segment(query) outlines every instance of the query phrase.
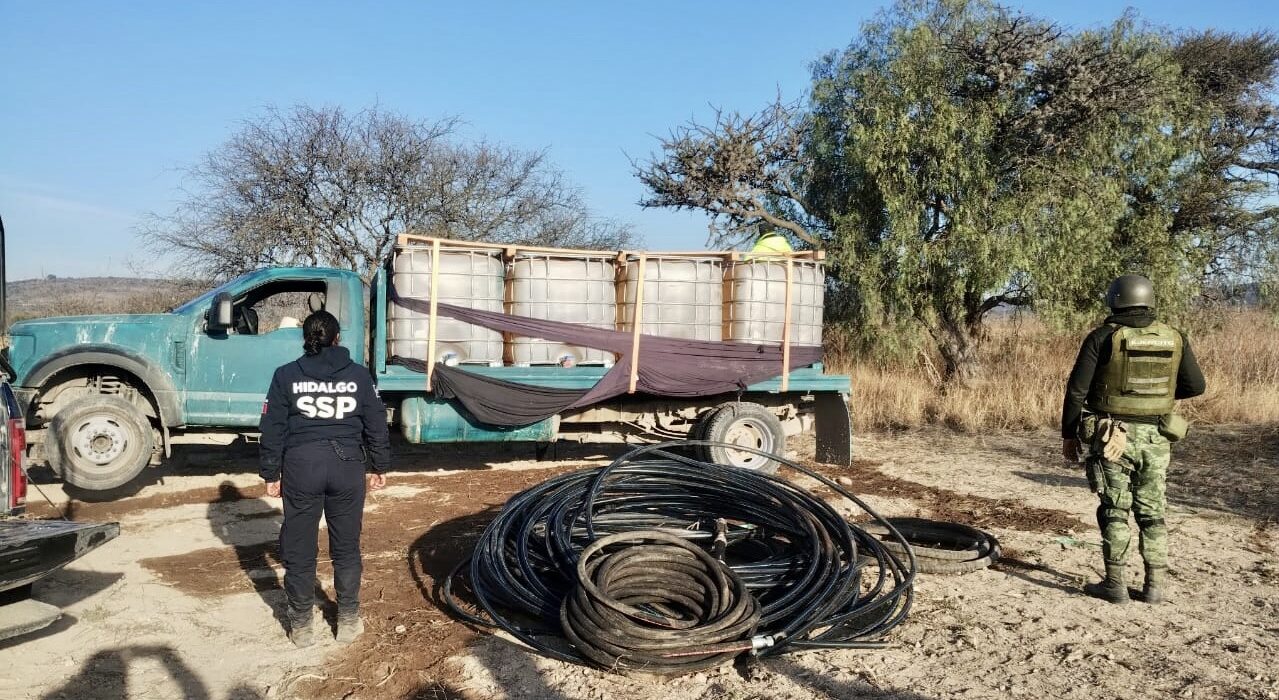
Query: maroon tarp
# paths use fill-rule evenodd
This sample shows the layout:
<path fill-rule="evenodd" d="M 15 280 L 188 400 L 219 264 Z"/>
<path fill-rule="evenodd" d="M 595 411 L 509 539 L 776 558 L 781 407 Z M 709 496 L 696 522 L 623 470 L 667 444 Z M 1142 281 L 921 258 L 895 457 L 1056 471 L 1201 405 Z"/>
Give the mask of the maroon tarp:
<path fill-rule="evenodd" d="M 526 425 L 567 410 L 587 406 L 628 392 L 632 361 L 632 333 L 474 309 L 438 302 L 437 314 L 501 332 L 605 350 L 619 355 L 617 362 L 590 390 L 580 391 L 549 389 L 494 379 L 438 364 L 434 371 L 437 393 L 444 398 L 456 398 L 480 421 L 498 426 Z M 640 361 L 636 391 L 663 397 L 696 397 L 739 392 L 756 383 L 782 374 L 782 346 L 716 341 L 701 341 L 641 334 L 639 345 Z M 792 345 L 789 360 L 791 370 L 821 361 L 821 347 Z M 430 314 L 430 300 L 399 296 L 391 284 L 388 289 L 391 301 L 417 313 Z M 424 372 L 426 364 L 419 358 L 394 358 L 398 363 Z"/>

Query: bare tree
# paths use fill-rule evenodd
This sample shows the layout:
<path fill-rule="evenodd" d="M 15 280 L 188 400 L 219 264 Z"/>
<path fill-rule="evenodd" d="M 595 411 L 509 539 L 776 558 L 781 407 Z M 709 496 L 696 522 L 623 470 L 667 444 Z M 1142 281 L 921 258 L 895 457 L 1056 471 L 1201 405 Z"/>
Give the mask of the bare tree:
<path fill-rule="evenodd" d="M 340 108 L 299 107 L 286 111 L 271 108 L 263 116 L 245 122 L 237 134 L 186 172 L 191 184 L 174 212 L 150 215 L 139 232 L 154 251 L 175 256 L 184 272 L 221 278 L 263 266 L 322 265 L 352 269 L 369 280 L 402 232 L 426 233 L 463 240 L 616 249 L 633 242 L 630 227 L 592 216 L 577 190 L 546 162 L 544 151 L 528 152 L 485 142 L 465 144 L 454 139 L 458 120 L 416 121 L 375 108 L 350 115 Z"/>
<path fill-rule="evenodd" d="M 812 247 L 820 247 L 822 241 L 815 229 L 826 227 L 806 214 L 813 209 L 806 202 L 802 191 L 804 135 L 797 109 L 778 100 L 756 114 L 727 113 L 717 110 L 711 126 L 693 122 L 673 130 L 661 144 L 662 153 L 646 162 L 633 164 L 637 176 L 652 193 L 640 202 L 643 207 L 664 207 L 705 211 L 711 215 L 710 228 L 711 240 L 718 244 L 735 244 L 762 228 L 781 228 Z"/>

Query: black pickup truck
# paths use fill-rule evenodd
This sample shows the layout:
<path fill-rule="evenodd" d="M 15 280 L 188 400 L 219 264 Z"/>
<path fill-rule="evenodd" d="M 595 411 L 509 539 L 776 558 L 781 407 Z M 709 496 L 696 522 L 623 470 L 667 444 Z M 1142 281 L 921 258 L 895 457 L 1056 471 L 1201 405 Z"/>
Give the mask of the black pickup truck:
<path fill-rule="evenodd" d="M 33 584 L 120 534 L 118 523 L 93 524 L 56 520 L 35 520 L 25 518 L 27 491 L 25 420 L 19 404 L 9 384 L 14 372 L 0 359 L 0 640 L 34 631 L 49 625 L 61 616 L 59 608 L 34 600 L 31 595 Z M 6 331 L 4 305 L 4 228 L 0 220 L 0 332 Z"/>
<path fill-rule="evenodd" d="M 24 422 L 14 395 L 7 382 L 0 381 L 0 426 L 0 463 L 3 467 L 0 485 L 3 508 L 0 512 L 0 640 L 44 628 L 59 618 L 62 612 L 57 608 L 32 598 L 31 594 L 34 583 L 117 536 L 120 530 L 117 523 L 96 524 L 56 520 L 32 520 L 24 517 L 27 484 L 23 461 L 25 449 Z"/>

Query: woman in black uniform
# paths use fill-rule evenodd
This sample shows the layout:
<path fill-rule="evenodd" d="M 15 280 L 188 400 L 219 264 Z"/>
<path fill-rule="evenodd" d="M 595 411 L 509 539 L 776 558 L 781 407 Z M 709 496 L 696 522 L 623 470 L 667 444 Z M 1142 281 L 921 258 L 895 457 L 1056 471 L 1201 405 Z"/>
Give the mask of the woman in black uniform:
<path fill-rule="evenodd" d="M 328 529 L 338 608 L 337 641 L 347 643 L 364 631 L 358 608 L 362 567 L 359 543 L 366 489 L 383 489 L 390 460 L 386 411 L 366 368 L 351 361 L 349 350 L 338 345 L 340 328 L 337 319 L 326 311 L 316 311 L 303 322 L 304 356 L 275 370 L 261 419 L 261 471 L 269 497 L 283 496 L 284 520 L 280 535 L 280 550 L 284 566 L 290 640 L 301 648 L 314 643 L 312 624 L 319 519 L 323 512 Z"/>

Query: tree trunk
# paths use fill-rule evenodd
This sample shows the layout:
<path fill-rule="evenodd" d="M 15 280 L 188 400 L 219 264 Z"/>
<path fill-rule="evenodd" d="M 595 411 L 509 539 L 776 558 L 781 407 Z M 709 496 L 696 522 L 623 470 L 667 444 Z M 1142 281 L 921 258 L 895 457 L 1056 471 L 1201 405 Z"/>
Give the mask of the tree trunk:
<path fill-rule="evenodd" d="M 952 319 L 943 321 L 938 329 L 933 333 L 942 359 L 943 382 L 947 386 L 957 385 L 963 386 L 980 379 L 983 372 L 978 352 L 985 329 L 979 320 L 974 323 L 963 323 Z"/>
<path fill-rule="evenodd" d="M 943 380 L 948 385 L 965 385 L 978 378 L 982 372 L 974 347 L 967 338 L 955 337 L 942 342 L 938 347 L 943 361 Z"/>

